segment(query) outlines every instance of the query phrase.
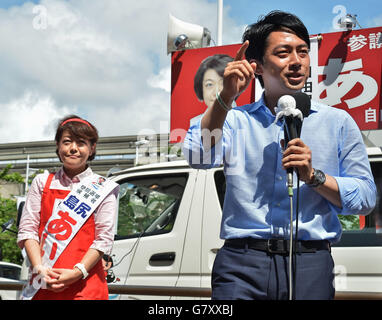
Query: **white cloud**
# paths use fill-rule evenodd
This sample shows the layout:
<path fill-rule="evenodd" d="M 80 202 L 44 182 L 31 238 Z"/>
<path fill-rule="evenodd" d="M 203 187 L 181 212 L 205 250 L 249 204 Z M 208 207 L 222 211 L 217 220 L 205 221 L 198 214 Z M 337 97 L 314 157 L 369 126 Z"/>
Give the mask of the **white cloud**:
<path fill-rule="evenodd" d="M 161 121 L 169 121 L 170 111 L 170 56 L 166 54 L 167 21 L 169 13 L 185 21 L 205 26 L 210 29 L 213 37 L 216 33 L 216 4 L 203 0 L 163 0 L 159 1 L 145 0 L 136 1 L 114 0 L 41 0 L 39 7 L 29 1 L 22 6 L 0 10 L 0 101 L 2 108 L 2 120 L 0 124 L 0 142 L 6 142 L 53 139 L 53 132 L 47 129 L 51 122 L 76 109 L 78 115 L 85 117 L 95 124 L 99 130 L 101 136 L 137 134 L 142 128 L 149 128 L 158 131 Z M 243 27 L 237 25 L 227 17 L 224 21 L 224 44 L 239 43 Z M 15 117 L 14 113 L 16 106 L 31 118 L 34 114 L 38 115 L 35 119 L 42 127 L 37 129 L 26 124 L 28 117 Z M 16 124 L 3 119 L 12 119 Z M 48 112 L 40 112 L 44 107 Z"/>
<path fill-rule="evenodd" d="M 170 66 L 160 70 L 160 71 L 158 75 L 154 75 L 153 77 L 148 79 L 147 82 L 151 87 L 155 88 L 159 88 L 165 90 L 166 92 L 171 93 L 171 68 Z"/>
<path fill-rule="evenodd" d="M 38 94 L 31 92 L 26 92 L 23 96 L 17 99 L 12 100 L 5 104 L 0 104 L 0 108 L 2 111 L 2 117 L 0 117 L 0 125 L 1 131 L 0 142 L 5 142 L 10 141 L 17 142 L 43 140 L 51 140 L 55 133 L 55 127 L 64 114 L 76 113 L 77 110 L 64 107 L 58 107 L 54 102 L 52 98 L 48 96 L 39 96 Z"/>

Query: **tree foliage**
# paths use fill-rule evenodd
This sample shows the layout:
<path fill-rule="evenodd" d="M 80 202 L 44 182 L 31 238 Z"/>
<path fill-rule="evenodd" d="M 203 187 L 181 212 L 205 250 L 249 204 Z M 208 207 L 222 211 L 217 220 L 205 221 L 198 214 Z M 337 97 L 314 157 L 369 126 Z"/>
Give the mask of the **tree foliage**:
<path fill-rule="evenodd" d="M 344 231 L 351 230 L 359 230 L 360 228 L 359 216 L 357 215 L 338 215 L 343 229 Z"/>
<path fill-rule="evenodd" d="M 0 180 L 17 183 L 24 183 L 24 178 L 22 177 L 20 173 L 16 172 L 12 173 L 9 173 L 9 172 L 12 167 L 11 163 L 10 165 L 9 163 L 5 168 L 0 171 Z"/>
<path fill-rule="evenodd" d="M 16 242 L 16 234 L 8 231 L 4 231 L 4 232 L 0 234 L 0 249 L 2 256 L 2 261 L 13 262 L 11 263 L 22 264 L 22 257 L 21 252 Z M 0 197 L 0 226 L 13 218 L 15 222 L 17 218 L 17 207 L 15 199 L 6 199 Z M 12 226 L 11 229 L 16 231 L 14 226 Z"/>

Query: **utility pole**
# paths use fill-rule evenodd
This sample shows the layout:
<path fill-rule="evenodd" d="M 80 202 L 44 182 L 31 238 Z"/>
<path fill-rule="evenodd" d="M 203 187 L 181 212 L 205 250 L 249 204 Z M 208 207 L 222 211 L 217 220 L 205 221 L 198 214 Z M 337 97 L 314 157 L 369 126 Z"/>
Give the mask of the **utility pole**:
<path fill-rule="evenodd" d="M 223 0 L 218 0 L 217 15 L 217 45 L 220 46 L 222 45 L 222 40 L 223 22 Z"/>

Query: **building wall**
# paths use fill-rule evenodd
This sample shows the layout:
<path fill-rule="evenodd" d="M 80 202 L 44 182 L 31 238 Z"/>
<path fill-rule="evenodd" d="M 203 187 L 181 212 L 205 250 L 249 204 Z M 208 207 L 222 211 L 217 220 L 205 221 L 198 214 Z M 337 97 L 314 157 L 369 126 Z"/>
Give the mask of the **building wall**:
<path fill-rule="evenodd" d="M 0 181 L 0 197 L 5 198 L 11 198 L 14 196 L 19 196 L 24 195 L 25 184 L 15 183 L 11 183 L 4 181 Z"/>

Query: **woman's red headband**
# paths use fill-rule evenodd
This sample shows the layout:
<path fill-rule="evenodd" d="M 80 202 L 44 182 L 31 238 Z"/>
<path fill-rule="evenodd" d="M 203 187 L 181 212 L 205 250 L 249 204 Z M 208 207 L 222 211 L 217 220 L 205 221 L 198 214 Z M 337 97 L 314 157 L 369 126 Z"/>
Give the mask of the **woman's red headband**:
<path fill-rule="evenodd" d="M 87 125 L 91 128 L 90 124 L 85 120 L 77 118 L 71 118 L 66 120 L 60 125 L 63 126 L 67 123 L 70 122 L 79 122 L 83 123 Z"/>

